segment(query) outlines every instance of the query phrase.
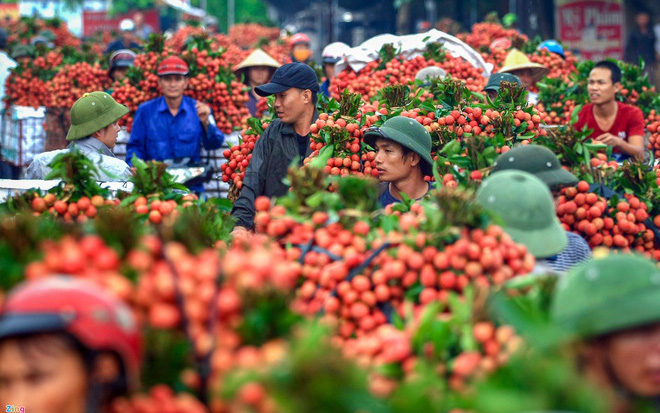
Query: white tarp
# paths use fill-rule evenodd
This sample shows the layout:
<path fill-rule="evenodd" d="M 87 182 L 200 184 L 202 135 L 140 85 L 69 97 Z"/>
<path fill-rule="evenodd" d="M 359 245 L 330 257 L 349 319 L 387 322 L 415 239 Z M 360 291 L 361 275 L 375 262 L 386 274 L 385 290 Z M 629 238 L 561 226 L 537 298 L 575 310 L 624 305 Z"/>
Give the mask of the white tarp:
<path fill-rule="evenodd" d="M 162 0 L 162 2 L 170 6 L 187 14 L 200 18 L 205 17 L 207 13 L 203 9 L 192 7 L 188 2 L 181 0 Z"/>
<path fill-rule="evenodd" d="M 383 45 L 391 42 L 396 50 L 400 50 L 400 54 L 406 59 L 411 59 L 424 53 L 427 42 L 438 42 L 455 58 L 461 57 L 475 67 L 483 70 L 484 77 L 489 78 L 494 65 L 485 62 L 481 55 L 471 47 L 459 39 L 446 33 L 433 29 L 425 33 L 401 36 L 396 36 L 389 34 L 380 35 L 366 41 L 360 45 L 349 50 L 342 61 L 338 62 L 335 67 L 337 73 L 348 67 L 359 73 L 369 62 L 379 59 L 379 52 Z"/>

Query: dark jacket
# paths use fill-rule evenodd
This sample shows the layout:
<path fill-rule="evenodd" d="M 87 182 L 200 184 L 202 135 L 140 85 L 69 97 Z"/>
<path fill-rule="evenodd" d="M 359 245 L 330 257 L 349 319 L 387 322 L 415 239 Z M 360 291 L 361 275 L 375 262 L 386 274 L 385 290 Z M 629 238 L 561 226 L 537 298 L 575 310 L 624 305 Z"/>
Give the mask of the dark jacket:
<path fill-rule="evenodd" d="M 295 159 L 299 166 L 303 166 L 303 159 L 301 159 L 297 137 L 292 124 L 282 123 L 280 119 L 276 119 L 268 127 L 257 141 L 254 148 L 250 162 L 246 170 L 240 195 L 233 205 L 232 215 L 236 220 L 236 225 L 250 229 L 254 229 L 255 200 L 258 196 L 277 197 L 285 195 L 290 187 L 282 181 L 287 176 L 288 168 Z M 307 145 L 306 158 L 311 154 L 311 148 Z M 318 113 L 315 112 L 313 122 L 318 118 Z"/>
<path fill-rule="evenodd" d="M 652 65 L 656 62 L 655 41 L 656 41 L 653 27 L 649 27 L 646 33 L 642 33 L 639 28 L 635 28 L 630 34 L 628 40 L 625 51 L 625 60 L 630 63 L 638 65 L 640 57 L 644 61 L 647 67 Z"/>

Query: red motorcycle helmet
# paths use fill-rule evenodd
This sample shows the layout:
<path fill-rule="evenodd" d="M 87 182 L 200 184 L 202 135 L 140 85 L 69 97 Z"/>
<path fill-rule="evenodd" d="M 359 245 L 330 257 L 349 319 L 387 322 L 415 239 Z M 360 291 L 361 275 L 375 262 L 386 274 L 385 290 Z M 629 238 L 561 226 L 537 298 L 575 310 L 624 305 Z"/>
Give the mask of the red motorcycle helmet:
<path fill-rule="evenodd" d="M 139 329 L 132 312 L 128 306 L 92 282 L 73 277 L 56 276 L 36 281 L 23 283 L 9 295 L 0 315 L 0 340 L 33 334 L 65 332 L 76 338 L 84 347 L 94 351 L 107 351 L 115 353 L 122 362 L 129 388 L 137 386 L 141 359 L 142 343 Z"/>
<path fill-rule="evenodd" d="M 292 35 L 290 39 L 289 38 L 289 43 L 292 47 L 293 46 L 297 44 L 309 44 L 310 40 L 309 36 L 304 33 L 297 33 L 293 35 Z"/>

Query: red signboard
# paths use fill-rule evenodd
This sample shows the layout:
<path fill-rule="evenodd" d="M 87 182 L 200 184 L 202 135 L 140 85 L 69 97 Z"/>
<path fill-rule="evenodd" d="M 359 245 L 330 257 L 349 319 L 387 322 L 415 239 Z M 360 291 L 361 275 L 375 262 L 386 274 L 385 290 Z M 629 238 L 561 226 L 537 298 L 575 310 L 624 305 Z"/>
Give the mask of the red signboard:
<path fill-rule="evenodd" d="M 607 58 L 622 59 L 624 46 L 623 34 L 624 30 L 624 17 L 622 0 L 557 0 L 557 32 L 561 41 L 567 45 L 570 49 L 579 51 L 584 58 L 596 61 Z"/>
<path fill-rule="evenodd" d="M 132 19 L 135 12 L 131 12 L 113 17 L 109 16 L 106 11 L 83 11 L 83 36 L 91 36 L 100 31 L 107 32 L 114 30 L 118 30 L 120 21 L 126 18 L 130 18 Z M 160 28 L 160 24 L 159 14 L 157 10 L 142 11 L 144 18 L 144 23 L 152 27 L 157 33 Z"/>

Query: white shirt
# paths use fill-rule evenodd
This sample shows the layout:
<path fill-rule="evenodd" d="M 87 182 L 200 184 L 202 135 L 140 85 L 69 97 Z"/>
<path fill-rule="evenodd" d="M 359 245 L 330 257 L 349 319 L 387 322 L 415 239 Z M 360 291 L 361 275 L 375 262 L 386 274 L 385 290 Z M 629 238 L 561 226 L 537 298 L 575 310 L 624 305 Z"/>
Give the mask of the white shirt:
<path fill-rule="evenodd" d="M 538 101 L 538 94 L 533 92 L 528 92 L 527 100 L 529 104 L 534 105 L 536 105 Z"/>

